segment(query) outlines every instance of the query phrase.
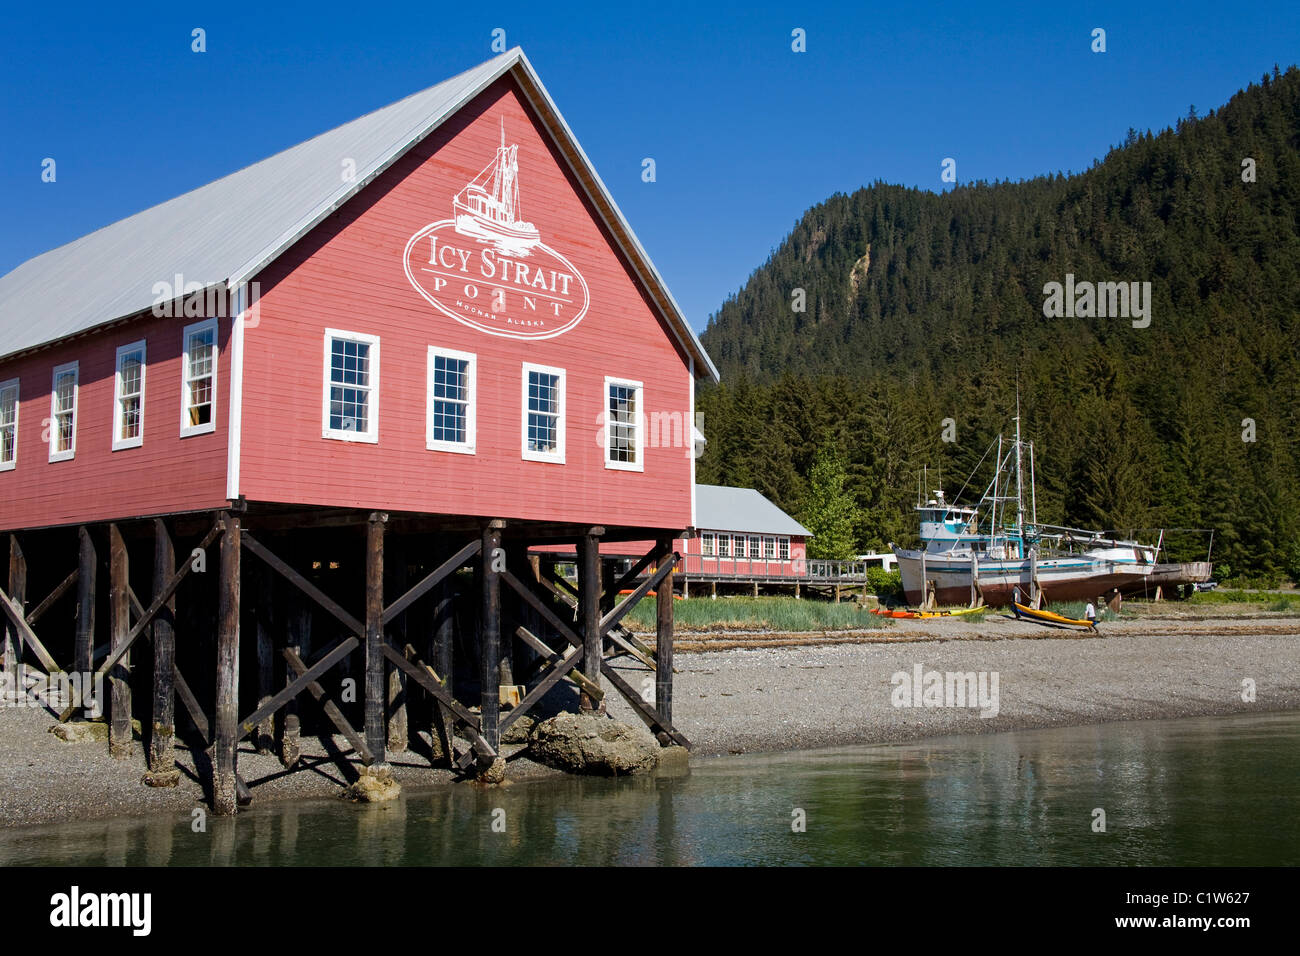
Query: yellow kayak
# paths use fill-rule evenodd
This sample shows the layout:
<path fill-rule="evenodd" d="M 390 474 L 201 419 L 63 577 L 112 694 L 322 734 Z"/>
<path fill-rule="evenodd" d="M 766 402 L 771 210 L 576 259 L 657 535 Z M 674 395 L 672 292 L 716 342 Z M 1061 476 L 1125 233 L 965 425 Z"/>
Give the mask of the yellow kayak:
<path fill-rule="evenodd" d="M 1017 603 L 1013 603 L 1014 611 L 1017 618 L 1024 618 L 1042 623 L 1080 627 L 1096 632 L 1096 622 L 1080 619 L 1072 619 L 1047 611 L 1039 610 Z"/>

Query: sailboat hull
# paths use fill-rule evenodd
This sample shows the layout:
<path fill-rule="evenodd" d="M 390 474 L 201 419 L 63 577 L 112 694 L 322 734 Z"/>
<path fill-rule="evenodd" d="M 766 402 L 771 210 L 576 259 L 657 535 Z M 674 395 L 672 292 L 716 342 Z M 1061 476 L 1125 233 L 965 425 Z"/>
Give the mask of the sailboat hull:
<path fill-rule="evenodd" d="M 1131 591 L 1150 575 L 1154 566 L 1137 560 L 1100 560 L 1079 556 L 1040 559 L 1037 565 L 1037 582 L 1046 600 L 1051 602 L 1093 600 L 1114 590 Z M 1018 587 L 1022 600 L 1031 592 L 1032 565 L 1028 560 L 996 561 L 982 559 L 978 565 L 978 590 L 985 604 L 996 607 L 1009 606 Z M 925 559 L 925 577 L 934 582 L 936 601 L 942 605 L 963 605 L 971 600 L 972 570 L 969 557 L 926 554 Z M 921 551 L 895 549 L 907 603 L 918 606 L 924 599 Z"/>

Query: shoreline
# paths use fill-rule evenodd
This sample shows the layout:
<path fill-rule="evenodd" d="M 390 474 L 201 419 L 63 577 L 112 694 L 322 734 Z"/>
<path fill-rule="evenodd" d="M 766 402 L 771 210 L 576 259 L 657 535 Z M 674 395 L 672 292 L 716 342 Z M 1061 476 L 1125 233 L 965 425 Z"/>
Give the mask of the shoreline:
<path fill-rule="evenodd" d="M 693 742 L 692 757 L 795 751 L 920 740 L 924 738 L 1142 720 L 1300 710 L 1300 618 L 1274 616 L 1266 623 L 1222 617 L 1209 621 L 1150 618 L 1109 623 L 1100 635 L 1027 628 L 990 615 L 984 622 L 925 621 L 922 628 L 893 627 L 866 637 L 862 632 L 804 635 L 811 643 L 730 647 L 736 635 L 719 633 L 700 643 L 723 642 L 724 650 L 686 650 L 700 635 L 679 633 L 674 686 L 674 723 Z M 137 738 L 130 759 L 114 761 L 103 742 L 65 743 L 47 732 L 56 721 L 44 708 L 0 708 L 0 831 L 42 824 L 164 813 L 189 816 L 197 806 L 210 813 L 201 787 L 206 764 L 195 774 L 195 753 L 177 744 L 182 783 L 174 789 L 154 790 L 141 785 L 145 750 Z M 255 808 L 287 800 L 338 799 L 344 780 L 321 740 L 303 737 L 303 764 L 290 775 L 273 754 L 257 754 L 247 742 L 240 748 L 239 770 L 252 789 Z M 900 674 L 912 675 L 919 664 L 923 672 L 996 674 L 997 715 L 983 717 L 972 707 L 896 706 Z M 388 755 L 395 777 L 409 795 L 434 791 L 457 782 L 450 771 L 430 768 L 427 752 L 418 748 Z M 523 757 L 518 746 L 506 749 L 509 781 L 541 780 L 566 776 Z M 652 672 L 635 661 L 621 657 L 614 665 L 635 688 Z M 609 712 L 621 721 L 637 722 L 626 702 L 611 693 Z M 1242 701 L 1242 680 L 1255 681 L 1256 700 Z"/>

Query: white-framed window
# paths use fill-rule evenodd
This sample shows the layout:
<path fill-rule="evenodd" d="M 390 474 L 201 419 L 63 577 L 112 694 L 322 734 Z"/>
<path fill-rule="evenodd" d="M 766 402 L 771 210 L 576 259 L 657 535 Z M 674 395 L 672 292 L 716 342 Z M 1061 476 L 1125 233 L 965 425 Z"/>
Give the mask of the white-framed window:
<path fill-rule="evenodd" d="M 644 438 L 642 396 L 643 386 L 642 382 L 605 377 L 605 467 L 610 469 L 634 471 L 644 471 Z"/>
<path fill-rule="evenodd" d="M 565 463 L 565 370 L 523 363 L 522 368 L 522 392 L 523 404 L 522 427 L 522 456 L 525 460 L 545 462 Z"/>
<path fill-rule="evenodd" d="M 58 366 L 53 370 L 51 399 L 49 460 L 53 462 L 72 459 L 75 455 L 76 435 L 76 418 L 78 395 L 78 361 Z"/>
<path fill-rule="evenodd" d="M 776 558 L 776 542 L 774 538 L 766 536 L 763 540 L 763 558 L 769 560 Z"/>
<path fill-rule="evenodd" d="M 742 558 L 746 556 L 746 536 L 742 535 L 733 535 L 732 545 L 734 558 Z"/>
<path fill-rule="evenodd" d="M 717 548 L 719 557 L 728 557 L 730 553 L 731 536 L 727 534 L 719 534 L 717 538 Z"/>
<path fill-rule="evenodd" d="M 16 466 L 19 402 L 19 379 L 16 378 L 0 382 L 0 471 L 13 470 Z"/>
<path fill-rule="evenodd" d="M 323 437 L 338 440 L 374 443 L 378 441 L 378 402 L 380 375 L 380 341 L 377 336 L 331 329 L 325 329 L 324 349 Z"/>
<path fill-rule="evenodd" d="M 778 555 L 780 561 L 790 561 L 790 539 L 784 537 L 779 540 L 778 546 L 779 548 Z"/>
<path fill-rule="evenodd" d="M 187 326 L 183 330 L 182 381 L 181 437 L 210 433 L 215 431 L 218 367 L 217 320 L 213 318 Z"/>
<path fill-rule="evenodd" d="M 715 556 L 715 535 L 712 533 L 704 533 L 701 537 L 701 554 L 705 557 L 711 557 Z"/>
<path fill-rule="evenodd" d="M 146 346 L 145 340 L 141 340 L 118 348 L 116 354 L 113 433 L 112 447 L 113 451 L 141 446 L 143 442 L 143 428 Z"/>
<path fill-rule="evenodd" d="M 750 559 L 756 559 L 761 557 L 761 538 L 758 536 L 750 536 L 748 544 L 749 548 L 748 555 Z"/>
<path fill-rule="evenodd" d="M 476 358 L 474 354 L 442 349 L 430 346 L 428 350 L 426 444 L 428 449 L 468 454 L 475 453 L 476 417 Z"/>

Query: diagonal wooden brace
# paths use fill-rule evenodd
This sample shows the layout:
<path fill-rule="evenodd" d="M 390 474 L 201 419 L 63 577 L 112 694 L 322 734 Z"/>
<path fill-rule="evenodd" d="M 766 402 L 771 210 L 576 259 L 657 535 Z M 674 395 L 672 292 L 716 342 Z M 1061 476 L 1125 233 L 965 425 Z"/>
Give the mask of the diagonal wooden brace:
<path fill-rule="evenodd" d="M 426 669 L 407 659 L 403 655 L 386 643 L 381 648 L 382 652 L 389 660 L 440 702 L 466 725 L 465 730 L 476 752 L 483 758 L 490 759 L 497 757 L 496 752 L 480 734 L 478 730 L 478 720 L 448 693 L 444 687 L 430 675 Z"/>
<path fill-rule="evenodd" d="M 101 679 L 128 653 L 132 645 L 150 625 L 155 617 L 169 601 L 191 570 L 193 562 L 187 559 L 171 577 L 152 603 L 143 613 L 122 642 L 109 656 L 96 672 L 95 679 Z M 205 551 L 223 532 L 223 526 L 219 521 L 208 533 L 198 547 Z"/>
<path fill-rule="evenodd" d="M 18 631 L 20 635 L 36 655 L 51 676 L 63 670 L 37 637 L 22 612 L 21 605 L 13 599 L 0 587 L 0 602 L 3 606 L 4 611 Z"/>
<path fill-rule="evenodd" d="M 260 722 L 274 713 L 305 690 L 312 683 L 359 646 L 360 642 L 354 637 L 348 637 L 315 664 L 309 668 L 240 723 L 239 728 L 241 732 L 237 739 L 241 739 L 255 729 Z"/>
<path fill-rule="evenodd" d="M 644 723 L 653 731 L 661 730 L 677 743 L 689 749 L 691 745 L 687 738 L 670 725 L 653 707 L 646 703 L 636 691 L 606 662 L 602 661 L 601 674 L 609 680 L 631 706 Z"/>
<path fill-rule="evenodd" d="M 664 557 L 655 574 L 648 578 L 623 601 L 601 618 L 600 627 L 602 638 L 615 625 L 673 570 L 680 556 L 673 553 Z"/>
<path fill-rule="evenodd" d="M 583 660 L 584 652 L 582 648 L 571 649 L 571 654 L 564 657 L 555 656 L 556 660 L 550 673 L 545 676 L 500 722 L 500 728 L 503 732 L 518 719 L 526 714 L 528 710 L 550 691 L 552 687 L 567 676 L 571 676 L 570 672 Z"/>
<path fill-rule="evenodd" d="M 79 575 L 79 570 L 74 570 L 42 601 L 26 615 L 28 624 L 34 626 L 37 620 L 75 584 Z"/>
<path fill-rule="evenodd" d="M 513 575 L 509 570 L 500 572 L 501 580 L 509 586 L 544 618 L 566 641 L 575 646 L 583 647 L 583 640 L 577 636 L 570 625 L 563 622 L 545 602 L 534 593 L 532 589 Z"/>
<path fill-rule="evenodd" d="M 324 713 L 362 758 L 364 763 L 368 765 L 374 763 L 374 758 L 361 736 L 355 731 L 318 682 L 312 681 L 307 684 L 306 689 L 322 707 Z M 300 676 L 308 671 L 307 666 L 292 648 L 283 648 L 282 654 L 294 674 Z"/>
<path fill-rule="evenodd" d="M 360 637 L 364 637 L 366 630 L 364 625 L 316 587 L 302 575 L 256 540 L 249 532 L 242 531 L 242 545 L 266 563 L 273 569 L 337 619 L 354 634 Z"/>
<path fill-rule="evenodd" d="M 450 575 L 459 569 L 472 557 L 478 553 L 481 547 L 481 541 L 475 538 L 390 605 L 382 614 L 382 622 L 385 626 L 406 610 L 412 604 Z"/>
<path fill-rule="evenodd" d="M 545 662 L 552 667 L 558 666 L 566 660 L 566 655 L 562 655 L 552 649 L 523 626 L 519 626 L 515 632 L 521 641 L 541 655 Z M 604 690 L 579 672 L 568 674 L 569 678 L 596 701 L 604 698 Z"/>

